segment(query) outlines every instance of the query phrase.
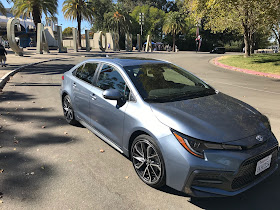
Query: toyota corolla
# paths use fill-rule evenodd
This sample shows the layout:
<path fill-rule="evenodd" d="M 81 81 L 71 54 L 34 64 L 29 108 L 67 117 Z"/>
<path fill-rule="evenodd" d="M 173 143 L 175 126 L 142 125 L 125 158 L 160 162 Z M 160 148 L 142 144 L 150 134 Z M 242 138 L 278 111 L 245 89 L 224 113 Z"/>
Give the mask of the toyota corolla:
<path fill-rule="evenodd" d="M 130 158 L 137 174 L 141 180 L 149 186 L 157 188 L 166 185 L 193 196 L 232 196 L 247 190 L 272 174 L 278 168 L 278 142 L 271 130 L 268 118 L 249 105 L 243 102 L 218 91 L 189 72 L 169 62 L 157 60 L 133 58 L 104 58 L 87 60 L 77 65 L 63 75 L 61 91 L 62 102 L 65 119 L 71 124 L 80 123 L 90 130 L 117 150 Z"/>

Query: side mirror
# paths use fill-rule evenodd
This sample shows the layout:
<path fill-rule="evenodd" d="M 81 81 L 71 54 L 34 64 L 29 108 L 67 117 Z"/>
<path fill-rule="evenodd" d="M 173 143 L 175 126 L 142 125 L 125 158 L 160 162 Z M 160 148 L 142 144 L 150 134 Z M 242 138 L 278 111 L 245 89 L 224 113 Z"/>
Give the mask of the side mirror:
<path fill-rule="evenodd" d="M 114 100 L 119 100 L 123 97 L 119 91 L 115 89 L 108 89 L 103 92 L 103 96 L 105 99 Z"/>
<path fill-rule="evenodd" d="M 108 89 L 103 92 L 103 97 L 106 99 L 113 100 L 117 100 L 117 103 L 116 108 L 118 109 L 123 106 L 126 102 L 125 98 L 118 90 L 114 89 Z"/>

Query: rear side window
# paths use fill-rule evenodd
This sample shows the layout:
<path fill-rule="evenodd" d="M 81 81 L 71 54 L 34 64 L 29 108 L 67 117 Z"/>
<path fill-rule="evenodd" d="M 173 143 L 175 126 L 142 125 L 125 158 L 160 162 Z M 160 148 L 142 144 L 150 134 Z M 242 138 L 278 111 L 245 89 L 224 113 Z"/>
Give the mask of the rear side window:
<path fill-rule="evenodd" d="M 124 80 L 120 74 L 114 67 L 104 64 L 100 72 L 97 82 L 97 87 L 98 87 L 103 90 L 112 89 L 116 89 L 120 91 L 125 97 L 129 97 L 128 96 L 130 92 Z"/>
<path fill-rule="evenodd" d="M 93 83 L 94 74 L 95 74 L 98 64 L 96 63 L 86 63 L 86 64 L 79 67 L 76 71 L 76 72 L 75 76 L 80 79 L 91 84 Z"/>

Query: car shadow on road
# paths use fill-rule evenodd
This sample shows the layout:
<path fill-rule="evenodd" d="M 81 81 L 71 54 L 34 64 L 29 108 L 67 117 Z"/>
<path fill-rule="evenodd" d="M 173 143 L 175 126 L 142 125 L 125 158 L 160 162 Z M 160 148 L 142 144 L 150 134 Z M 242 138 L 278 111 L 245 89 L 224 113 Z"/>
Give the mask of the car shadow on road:
<path fill-rule="evenodd" d="M 212 209 L 225 209 L 230 210 L 232 209 L 236 210 L 236 209 L 240 210 L 242 209 L 246 210 L 255 209 L 253 210 L 262 209 L 279 209 L 280 193 L 280 170 L 279 168 L 275 173 L 265 180 L 247 191 L 238 195 L 231 197 L 209 198 L 191 198 L 190 202 L 195 205 L 201 208 L 209 210 Z"/>
<path fill-rule="evenodd" d="M 164 186 L 158 189 L 161 191 L 169 194 L 185 197 L 189 197 L 186 193 L 176 190 L 170 187 L 165 185 L 166 186 Z"/>

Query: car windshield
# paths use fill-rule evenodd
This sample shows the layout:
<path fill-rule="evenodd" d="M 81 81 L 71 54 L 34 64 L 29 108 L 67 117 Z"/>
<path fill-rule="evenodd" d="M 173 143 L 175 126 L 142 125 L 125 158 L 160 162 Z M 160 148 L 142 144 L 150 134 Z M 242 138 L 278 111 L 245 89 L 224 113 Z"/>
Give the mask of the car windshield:
<path fill-rule="evenodd" d="M 159 64 L 147 64 L 132 66 L 125 66 L 124 68 L 128 74 L 141 96 L 145 101 L 150 102 L 166 102 L 182 100 L 200 97 L 206 96 L 210 95 L 215 94 L 215 90 L 199 79 L 186 71 L 174 65 L 167 63 L 163 63 Z"/>

